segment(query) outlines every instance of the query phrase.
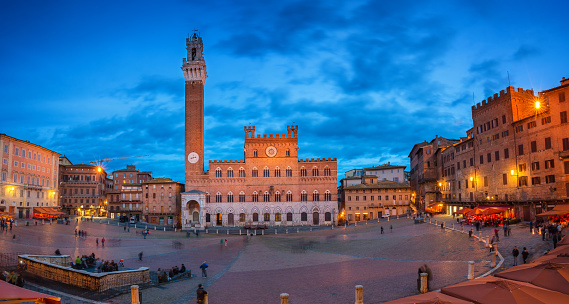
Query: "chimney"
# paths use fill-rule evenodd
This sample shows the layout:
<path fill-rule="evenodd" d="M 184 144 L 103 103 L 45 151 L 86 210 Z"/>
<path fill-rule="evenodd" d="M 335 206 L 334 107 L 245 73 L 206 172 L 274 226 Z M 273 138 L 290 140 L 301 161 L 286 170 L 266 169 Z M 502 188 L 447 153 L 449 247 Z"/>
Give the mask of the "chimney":
<path fill-rule="evenodd" d="M 569 79 L 566 79 L 564 76 L 560 82 L 562 86 L 563 85 L 569 83 Z"/>

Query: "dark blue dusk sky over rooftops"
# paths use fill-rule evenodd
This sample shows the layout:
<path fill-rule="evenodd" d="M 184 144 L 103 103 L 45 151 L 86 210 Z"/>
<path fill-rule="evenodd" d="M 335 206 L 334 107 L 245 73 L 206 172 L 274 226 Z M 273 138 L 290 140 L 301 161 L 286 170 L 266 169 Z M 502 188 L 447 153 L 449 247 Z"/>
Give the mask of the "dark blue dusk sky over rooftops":
<path fill-rule="evenodd" d="M 153 172 L 155 177 L 169 177 L 184 182 L 184 79 L 180 68 L 186 55 L 185 38 L 197 28 L 203 37 L 205 58 L 209 76 L 205 88 L 205 160 L 243 159 L 244 126 L 255 125 L 257 134 L 284 134 L 289 124 L 299 125 L 300 158 L 337 157 L 339 175 L 350 169 L 389 162 L 408 166 L 408 153 L 415 143 L 431 139 L 436 135 L 459 139 L 472 124 L 470 107 L 475 103 L 508 87 L 508 74 L 512 86 L 539 91 L 557 86 L 562 77 L 569 77 L 568 1 L 273 1 L 180 1 L 1 1 L 0 6 L 0 71 L 1 133 L 38 144 L 65 155 L 74 163 L 84 163 L 101 158 L 148 154 L 145 158 L 108 162 L 107 171 L 123 168 L 127 163 Z"/>

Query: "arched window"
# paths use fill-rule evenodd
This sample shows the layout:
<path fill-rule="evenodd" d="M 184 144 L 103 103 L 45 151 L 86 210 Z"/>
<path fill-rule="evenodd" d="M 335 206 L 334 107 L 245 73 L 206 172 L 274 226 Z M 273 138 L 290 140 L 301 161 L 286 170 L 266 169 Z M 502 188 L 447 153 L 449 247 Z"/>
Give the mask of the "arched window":
<path fill-rule="evenodd" d="M 258 157 L 258 151 L 257 150 L 253 150 L 253 155 L 254 157 Z"/>
<path fill-rule="evenodd" d="M 286 217 L 287 215 L 287 221 L 292 222 L 293 220 L 293 214 L 291 212 L 287 212 Z"/>
<path fill-rule="evenodd" d="M 233 176 L 233 170 L 232 168 L 228 168 L 227 173 L 227 177 L 232 178 Z"/>
<path fill-rule="evenodd" d="M 280 222 L 281 220 L 281 213 L 275 213 L 275 220 L 276 222 Z"/>
<path fill-rule="evenodd" d="M 245 171 L 243 167 L 242 166 L 239 170 L 239 177 L 245 177 Z"/>
<path fill-rule="evenodd" d="M 279 167 L 276 167 L 274 171 L 274 175 L 275 177 L 279 177 L 281 176 L 280 172 L 281 172 Z"/>
<path fill-rule="evenodd" d="M 319 176 L 319 171 L 317 167 L 314 167 L 312 170 L 312 176 Z"/>
<path fill-rule="evenodd" d="M 290 156 L 290 149 L 287 148 L 286 151 L 286 156 Z"/>
<path fill-rule="evenodd" d="M 289 167 L 287 167 L 286 172 L 286 177 L 292 177 L 292 169 Z"/>
<path fill-rule="evenodd" d="M 219 192 L 217 192 L 216 197 L 216 202 L 222 202 L 222 194 Z"/>
<path fill-rule="evenodd" d="M 252 177 L 258 177 L 258 171 L 256 167 L 252 169 Z"/>
<path fill-rule="evenodd" d="M 264 220 L 265 222 L 269 222 L 270 220 L 270 214 L 268 213 L 264 213 Z"/>
<path fill-rule="evenodd" d="M 252 202 L 258 202 L 258 194 L 255 190 L 255 192 L 253 192 L 252 197 Z"/>
<path fill-rule="evenodd" d="M 210 194 L 208 193 L 206 193 L 206 202 L 209 203 L 210 203 Z"/>
<path fill-rule="evenodd" d="M 302 166 L 300 173 L 301 177 L 303 177 L 307 176 L 307 172 L 305 168 L 303 167 Z"/>
<path fill-rule="evenodd" d="M 301 221 L 305 221 L 303 222 L 307 221 L 307 214 L 306 212 L 302 212 L 301 215 Z"/>
<path fill-rule="evenodd" d="M 222 173 L 221 168 L 217 167 L 215 173 L 216 171 L 216 178 L 220 178 L 222 177 Z"/>
<path fill-rule="evenodd" d="M 264 202 L 270 202 L 270 195 L 268 191 L 265 191 L 264 194 Z"/>
<path fill-rule="evenodd" d="M 275 196 L 274 201 L 277 202 L 281 202 L 281 195 L 279 191 L 278 190 L 275 194 Z"/>
<path fill-rule="evenodd" d="M 239 202 L 245 202 L 245 194 L 242 190 L 239 195 Z"/>
<path fill-rule="evenodd" d="M 227 196 L 227 202 L 233 202 L 233 196 L 232 192 L 229 192 Z"/>
<path fill-rule="evenodd" d="M 253 222 L 258 222 L 258 213 L 254 212 L 256 213 L 253 213 Z"/>
<path fill-rule="evenodd" d="M 331 171 L 330 168 L 326 167 L 324 170 L 324 176 L 329 176 L 331 175 Z"/>
<path fill-rule="evenodd" d="M 267 167 L 265 167 L 263 171 L 263 177 L 267 177 L 271 176 L 269 174 L 269 168 Z"/>
<path fill-rule="evenodd" d="M 319 201 L 319 194 L 317 190 L 316 189 L 313 193 L 313 201 Z"/>
<path fill-rule="evenodd" d="M 331 221 L 331 213 L 329 212 L 325 212 L 325 221 Z"/>
<path fill-rule="evenodd" d="M 240 213 L 239 216 L 239 221 L 241 222 L 245 222 L 246 217 L 245 213 Z"/>
<path fill-rule="evenodd" d="M 287 202 L 291 202 L 292 200 L 292 193 L 293 192 L 289 191 L 286 193 L 286 200 Z"/>
<path fill-rule="evenodd" d="M 328 190 L 326 190 L 324 198 L 325 201 L 329 201 L 333 200 L 331 198 L 331 192 Z"/>
<path fill-rule="evenodd" d="M 304 189 L 301 193 L 301 201 L 307 201 L 307 193 Z"/>

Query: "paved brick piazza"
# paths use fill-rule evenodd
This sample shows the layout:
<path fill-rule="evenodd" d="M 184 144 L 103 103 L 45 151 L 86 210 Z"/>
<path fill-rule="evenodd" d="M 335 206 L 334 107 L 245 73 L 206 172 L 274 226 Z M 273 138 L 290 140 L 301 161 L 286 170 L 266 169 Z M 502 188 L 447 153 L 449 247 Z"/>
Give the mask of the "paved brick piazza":
<path fill-rule="evenodd" d="M 187 240 L 185 233 L 153 231 L 147 239 L 143 239 L 138 228 L 125 233 L 122 227 L 90 222 L 80 222 L 69 226 L 60 224 L 14 227 L 13 231 L 0 234 L 0 251 L 36 254 L 52 254 L 58 248 L 65 254 L 76 256 L 93 252 L 102 259 L 125 260 L 125 267 L 149 266 L 151 271 L 183 264 L 199 277 L 143 290 L 143 303 L 195 303 L 195 291 L 199 283 L 203 283 L 209 294 L 209 303 L 280 303 L 280 293 L 290 293 L 289 303 L 354 303 L 354 285 L 364 285 L 364 303 L 377 303 L 416 294 L 417 268 L 426 263 L 433 271 L 432 290 L 467 280 L 467 261 L 476 260 L 476 276 L 489 271 L 490 251 L 474 238 L 456 231 L 441 230 L 439 226 L 427 224 L 414 224 L 410 218 L 337 229 L 302 233 L 255 236 L 248 240 L 246 236 L 222 235 L 200 233 L 199 240 L 193 235 Z M 501 269 L 512 265 L 511 251 L 513 246 L 528 247 L 531 259 L 540 255 L 552 245 L 541 240 L 541 236 L 530 234 L 526 224 L 512 225 L 512 237 L 500 237 L 499 249 L 506 259 Z M 199 266 L 205 260 L 209 264 L 207 280 L 201 278 Z M 106 302 L 117 303 L 129 303 L 130 295 L 123 295 Z M 88 237 L 84 239 L 73 236 L 75 228 L 88 231 Z M 436 216 L 436 221 L 444 220 L 450 228 L 453 218 L 444 216 Z M 96 246 L 95 239 L 106 237 L 105 247 Z M 220 240 L 228 238 L 228 247 L 220 246 Z M 138 254 L 141 250 L 144 254 L 143 262 L 138 261 Z M 384 234 L 380 234 L 380 226 L 384 227 Z M 491 233 L 487 227 L 483 234 Z"/>

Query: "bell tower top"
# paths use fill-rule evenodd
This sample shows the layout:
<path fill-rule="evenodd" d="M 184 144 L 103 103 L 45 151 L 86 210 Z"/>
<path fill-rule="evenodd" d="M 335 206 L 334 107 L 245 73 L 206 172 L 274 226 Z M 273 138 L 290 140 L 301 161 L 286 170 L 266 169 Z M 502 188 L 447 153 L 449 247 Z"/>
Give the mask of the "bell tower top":
<path fill-rule="evenodd" d="M 205 61 L 203 57 L 203 44 L 202 37 L 195 31 L 193 35 L 186 39 L 187 58 L 183 58 L 183 66 L 180 68 L 183 70 L 185 81 L 200 81 L 204 84 L 207 77 L 206 66 Z"/>

